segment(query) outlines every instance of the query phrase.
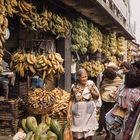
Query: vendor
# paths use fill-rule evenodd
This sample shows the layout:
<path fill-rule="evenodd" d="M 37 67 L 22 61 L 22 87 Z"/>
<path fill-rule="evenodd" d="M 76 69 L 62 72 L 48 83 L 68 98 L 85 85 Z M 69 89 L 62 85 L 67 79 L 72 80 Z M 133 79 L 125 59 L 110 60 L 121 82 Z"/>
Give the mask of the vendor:
<path fill-rule="evenodd" d="M 2 64 L 3 70 L 3 71 L 0 75 L 0 96 L 5 97 L 5 99 L 8 99 L 9 88 L 9 84 L 12 85 L 14 85 L 15 79 L 15 75 L 11 70 L 10 72 L 8 63 L 3 60 Z"/>

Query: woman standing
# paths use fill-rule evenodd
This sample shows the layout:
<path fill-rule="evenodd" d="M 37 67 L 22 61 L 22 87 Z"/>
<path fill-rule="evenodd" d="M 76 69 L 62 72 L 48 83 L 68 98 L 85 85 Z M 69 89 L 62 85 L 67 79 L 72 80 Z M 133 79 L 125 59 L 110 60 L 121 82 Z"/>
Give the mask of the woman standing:
<path fill-rule="evenodd" d="M 88 81 L 88 76 L 86 70 L 84 69 L 79 69 L 77 73 L 77 82 L 73 85 L 72 86 L 71 101 L 70 99 L 68 110 L 68 114 L 67 118 L 68 120 L 72 120 L 72 126 L 73 138 L 76 139 L 82 139 L 91 140 L 92 136 L 94 135 L 96 130 L 98 127 L 98 123 L 96 118 L 96 114 L 97 108 L 101 106 L 101 101 L 100 99 L 98 90 L 93 81 L 89 80 Z"/>
<path fill-rule="evenodd" d="M 112 135 L 112 140 L 116 139 L 115 138 L 115 136 L 113 135 L 107 130 L 105 120 L 105 114 L 109 111 L 114 107 L 115 102 L 114 97 L 115 99 L 115 93 L 118 87 L 122 84 L 122 80 L 113 69 L 109 68 L 108 68 L 104 70 L 103 75 L 103 79 L 101 85 L 101 93 L 102 105 L 100 113 L 99 124 L 98 134 L 102 134 L 103 127 L 105 129 L 106 133 L 106 135 L 105 140 L 110 140 L 110 139 Z"/>
<path fill-rule="evenodd" d="M 124 121 L 124 131 L 123 140 L 130 140 L 132 133 L 133 130 L 135 125 L 136 125 L 136 121 L 140 112 L 140 74 L 138 70 L 137 69 L 129 71 L 127 74 L 126 73 L 124 87 L 120 88 L 118 91 L 118 93 L 117 102 L 119 106 L 126 110 L 126 113 Z M 139 132 L 140 134 L 140 131 Z"/>

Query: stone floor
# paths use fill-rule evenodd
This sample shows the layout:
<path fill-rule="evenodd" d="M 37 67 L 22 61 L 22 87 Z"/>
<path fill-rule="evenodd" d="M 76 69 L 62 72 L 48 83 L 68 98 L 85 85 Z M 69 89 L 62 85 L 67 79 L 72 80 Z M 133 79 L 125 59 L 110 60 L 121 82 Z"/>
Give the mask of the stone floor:
<path fill-rule="evenodd" d="M 93 140 L 104 140 L 105 136 L 105 133 L 104 135 L 100 135 L 96 136 L 93 137 Z M 8 136 L 0 136 L 0 140 L 12 140 L 12 137 Z M 122 140 L 122 134 L 116 136 L 116 140 Z"/>

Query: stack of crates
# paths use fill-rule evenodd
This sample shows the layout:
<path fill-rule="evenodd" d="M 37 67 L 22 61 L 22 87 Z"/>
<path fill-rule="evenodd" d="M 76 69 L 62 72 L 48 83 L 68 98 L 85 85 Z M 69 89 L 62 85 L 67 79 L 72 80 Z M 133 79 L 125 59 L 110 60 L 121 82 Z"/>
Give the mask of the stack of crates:
<path fill-rule="evenodd" d="M 23 100 L 24 99 L 18 98 L 16 99 L 11 99 L 3 101 L 0 101 L 0 134 L 1 136 L 8 135 L 14 135 L 17 131 L 19 127 L 20 123 L 20 121 L 25 112 L 25 104 Z"/>

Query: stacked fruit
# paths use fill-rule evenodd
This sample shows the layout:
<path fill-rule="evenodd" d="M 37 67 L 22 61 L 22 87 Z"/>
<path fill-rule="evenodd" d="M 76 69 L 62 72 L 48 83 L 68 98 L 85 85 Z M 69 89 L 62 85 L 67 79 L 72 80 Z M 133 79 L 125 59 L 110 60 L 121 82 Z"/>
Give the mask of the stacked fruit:
<path fill-rule="evenodd" d="M 24 140 L 62 140 L 63 138 L 63 129 L 62 127 L 57 120 L 51 119 L 50 117 L 46 116 L 46 118 L 45 122 L 42 122 L 38 124 L 36 118 L 32 116 L 28 116 L 27 118 L 22 119 L 21 124 L 22 128 L 19 128 L 18 132 L 23 132 L 25 133 Z"/>
<path fill-rule="evenodd" d="M 125 38 L 123 37 L 118 37 L 117 40 L 117 55 L 123 56 L 125 53 L 125 45 L 124 47 L 125 43 Z"/>
<path fill-rule="evenodd" d="M 7 29 L 8 27 L 8 19 L 6 17 L 6 10 L 4 6 L 2 5 L 0 5 L 0 72 L 2 72 L 3 71 L 2 64 L 3 53 L 5 40 L 5 36 L 4 38 Z"/>
<path fill-rule="evenodd" d="M 54 75 L 57 73 L 64 73 L 64 69 L 62 65 L 64 61 L 59 53 L 50 53 L 47 55 L 43 54 L 39 55 L 40 54 L 36 55 L 32 53 L 26 53 L 20 50 L 13 54 L 11 59 L 10 68 L 14 70 L 22 77 L 26 76 L 25 75 L 26 70 L 27 71 L 31 72 L 33 75 L 37 73 L 42 74 L 43 74 L 42 77 L 44 80 L 46 76 L 49 75 L 53 76 Z"/>
<path fill-rule="evenodd" d="M 38 88 L 34 89 L 36 90 L 30 91 L 28 92 L 27 103 L 28 108 L 29 112 L 37 114 L 45 114 L 51 111 L 52 106 L 55 102 L 55 98 L 57 98 L 49 91 L 47 91 L 46 89 Z"/>
<path fill-rule="evenodd" d="M 72 45 L 71 47 L 72 51 L 76 52 L 76 51 L 82 54 L 86 54 L 88 50 L 89 41 L 88 40 L 88 25 L 86 20 L 82 18 L 78 18 L 78 19 L 73 21 L 72 24 L 73 24 L 72 33 Z"/>
<path fill-rule="evenodd" d="M 51 91 L 54 96 L 56 97 L 56 101 L 52 108 L 52 111 L 50 115 L 53 117 L 51 118 L 57 118 L 55 117 L 60 118 L 64 118 L 65 117 L 66 119 L 67 113 L 68 103 L 70 99 L 70 93 L 66 92 L 66 91 L 59 88 L 55 88 L 55 89 Z"/>
<path fill-rule="evenodd" d="M 84 68 L 84 70 L 85 68 L 88 74 L 88 76 L 93 77 L 97 77 L 104 69 L 103 63 L 102 65 L 100 61 L 95 61 L 91 60 L 93 61 L 88 61 L 81 64 L 80 63 L 80 67 Z"/>
<path fill-rule="evenodd" d="M 100 30 L 92 24 L 90 24 L 89 27 L 89 41 L 90 45 L 89 43 L 90 47 L 91 53 L 94 53 L 98 51 L 98 52 L 102 52 L 101 45 L 102 47 L 103 36 Z"/>

